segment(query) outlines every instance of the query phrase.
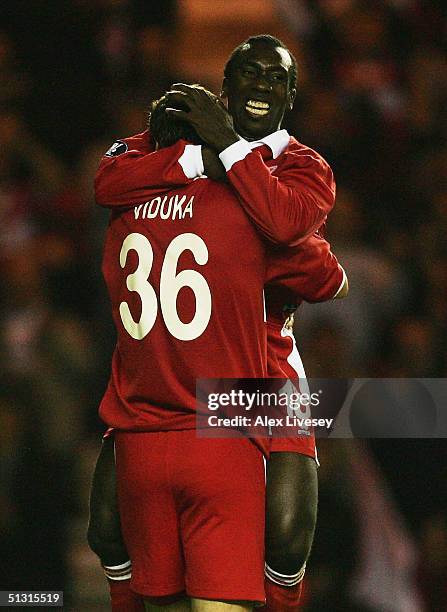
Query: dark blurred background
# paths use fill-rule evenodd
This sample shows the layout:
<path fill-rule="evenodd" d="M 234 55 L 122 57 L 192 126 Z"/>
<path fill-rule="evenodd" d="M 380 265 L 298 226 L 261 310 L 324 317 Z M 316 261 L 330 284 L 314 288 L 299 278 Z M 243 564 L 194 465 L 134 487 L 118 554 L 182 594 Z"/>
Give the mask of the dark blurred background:
<path fill-rule="evenodd" d="M 347 301 L 300 308 L 295 329 L 308 375 L 324 377 L 447 377 L 447 103 L 446 6 L 444 0 L 181 0 L 17 0 L 0 3 L 0 401 L 0 589 L 65 589 L 68 610 L 106 611 L 106 583 L 85 541 L 89 482 L 103 427 L 95 414 L 107 380 L 114 335 L 100 269 L 102 238 L 108 216 L 93 203 L 92 180 L 100 158 L 115 139 L 143 130 L 149 103 L 176 81 L 199 82 L 219 93 L 224 62 L 233 48 L 249 35 L 267 32 L 282 38 L 299 60 L 299 85 L 296 106 L 286 121 L 289 132 L 324 155 L 334 168 L 338 186 L 337 204 L 328 224 L 328 238 L 350 278 L 351 292 Z M 321 480 L 320 522 L 307 577 L 305 611 L 447 611 L 447 461 L 445 440 L 361 441 L 328 440 L 320 442 Z"/>

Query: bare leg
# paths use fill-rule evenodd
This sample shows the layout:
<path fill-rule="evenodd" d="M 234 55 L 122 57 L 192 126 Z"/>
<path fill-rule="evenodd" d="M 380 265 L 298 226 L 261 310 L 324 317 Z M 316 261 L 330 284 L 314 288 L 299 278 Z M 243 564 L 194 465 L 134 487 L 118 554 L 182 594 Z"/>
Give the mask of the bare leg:
<path fill-rule="evenodd" d="M 90 515 L 88 531 L 88 541 L 91 549 L 100 557 L 102 564 L 109 566 L 121 565 L 130 559 L 122 537 L 116 490 L 116 481 L 113 437 L 109 437 L 103 441 L 93 477 L 90 500 Z"/>
<path fill-rule="evenodd" d="M 267 466 L 266 521 L 266 562 L 273 570 L 286 575 L 293 575 L 305 564 L 309 556 L 315 529 L 317 513 L 318 488 L 316 463 L 312 458 L 290 452 L 274 452 L 271 456 Z"/>

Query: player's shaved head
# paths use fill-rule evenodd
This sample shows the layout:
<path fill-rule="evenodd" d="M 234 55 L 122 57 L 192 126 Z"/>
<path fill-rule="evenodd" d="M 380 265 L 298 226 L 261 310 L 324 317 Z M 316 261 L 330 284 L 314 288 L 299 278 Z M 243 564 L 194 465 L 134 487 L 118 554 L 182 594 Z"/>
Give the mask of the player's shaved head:
<path fill-rule="evenodd" d="M 289 71 L 289 86 L 292 90 L 296 88 L 297 80 L 297 62 L 295 57 L 285 44 L 279 39 L 267 34 L 262 34 L 250 37 L 244 41 L 233 50 L 224 68 L 224 77 L 230 77 L 234 67 L 238 62 L 241 55 L 250 48 L 255 45 L 264 45 L 272 48 L 273 49 L 283 49 L 290 55 L 291 65 Z"/>
<path fill-rule="evenodd" d="M 168 101 L 165 94 L 160 98 L 152 102 L 151 111 L 148 120 L 148 127 L 152 138 L 157 144 L 159 148 L 171 146 L 181 139 L 185 140 L 192 144 L 205 144 L 197 134 L 194 128 L 187 122 L 174 119 L 166 112 Z M 179 103 L 175 106 L 180 110 L 188 110 L 187 106 L 183 106 Z M 193 86 L 208 91 L 200 85 Z M 169 101 L 169 107 L 173 107 L 172 101 Z"/>

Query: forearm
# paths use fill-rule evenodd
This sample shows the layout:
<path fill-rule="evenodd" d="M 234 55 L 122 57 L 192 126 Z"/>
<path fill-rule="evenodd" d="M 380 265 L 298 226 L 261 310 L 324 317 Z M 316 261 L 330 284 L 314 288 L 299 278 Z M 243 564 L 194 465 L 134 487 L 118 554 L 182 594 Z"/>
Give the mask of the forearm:
<path fill-rule="evenodd" d="M 214 150 L 207 146 L 202 146 L 202 155 L 204 168 L 204 172 L 207 177 L 214 180 L 222 182 L 228 182 L 227 176 L 223 165 L 217 154 Z"/>

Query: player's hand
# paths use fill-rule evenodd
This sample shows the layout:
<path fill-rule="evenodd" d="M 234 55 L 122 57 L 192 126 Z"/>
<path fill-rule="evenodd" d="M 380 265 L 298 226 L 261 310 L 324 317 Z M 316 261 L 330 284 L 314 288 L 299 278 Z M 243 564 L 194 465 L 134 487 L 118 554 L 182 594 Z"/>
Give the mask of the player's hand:
<path fill-rule="evenodd" d="M 215 150 L 207 146 L 202 146 L 202 155 L 205 173 L 208 178 L 218 181 L 223 182 L 227 182 L 227 176 L 223 165 Z"/>
<path fill-rule="evenodd" d="M 233 121 L 221 100 L 213 94 L 193 85 L 179 84 L 174 84 L 171 91 L 166 94 L 168 105 L 166 111 L 173 119 L 186 121 L 194 127 L 198 135 L 218 153 L 240 139 L 233 128 Z M 179 110 L 178 106 L 189 109 L 187 110 Z"/>

